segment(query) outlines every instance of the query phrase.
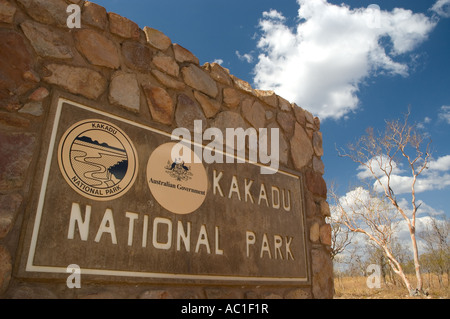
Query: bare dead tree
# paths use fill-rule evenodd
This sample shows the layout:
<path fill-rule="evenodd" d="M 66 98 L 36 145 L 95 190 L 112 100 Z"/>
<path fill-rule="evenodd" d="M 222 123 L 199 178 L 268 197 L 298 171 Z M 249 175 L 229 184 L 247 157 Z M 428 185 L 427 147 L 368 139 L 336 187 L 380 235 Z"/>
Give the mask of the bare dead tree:
<path fill-rule="evenodd" d="M 416 197 L 416 185 L 418 177 L 427 167 L 431 155 L 429 148 L 431 141 L 424 146 L 424 138 L 417 130 L 415 126 L 408 124 L 409 110 L 402 120 L 386 121 L 386 130 L 376 135 L 372 129 L 368 129 L 366 135 L 362 137 L 354 144 L 348 146 L 348 150 L 338 149 L 339 156 L 348 158 L 367 170 L 369 177 L 375 181 L 374 188 L 381 190 L 393 210 L 401 216 L 408 226 L 413 254 L 417 284 L 416 289 L 413 290 L 400 265 L 386 248 L 387 243 L 372 235 L 371 240 L 376 240 L 380 246 L 384 248 L 394 272 L 401 277 L 411 294 L 423 293 L 423 289 L 416 235 L 416 218 L 419 207 Z M 410 212 L 399 204 L 393 189 L 393 182 L 395 171 L 399 169 L 400 162 L 406 164 L 411 172 L 409 186 L 412 210 Z M 375 230 L 382 231 L 377 223 L 378 217 L 372 214 L 375 220 L 365 220 Z M 347 223 L 350 229 L 361 232 L 362 230 L 352 223 L 352 219 L 348 219 Z M 383 214 L 383 218 L 387 216 Z"/>

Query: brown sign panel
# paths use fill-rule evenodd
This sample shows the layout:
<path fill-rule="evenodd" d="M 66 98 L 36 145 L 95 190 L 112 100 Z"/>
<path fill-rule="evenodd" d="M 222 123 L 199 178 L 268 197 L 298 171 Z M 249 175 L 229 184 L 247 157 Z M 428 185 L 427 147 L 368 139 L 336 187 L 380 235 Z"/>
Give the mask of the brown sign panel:
<path fill-rule="evenodd" d="M 260 174 L 260 165 L 248 163 L 189 163 L 170 156 L 170 151 L 177 142 L 172 140 L 170 134 L 84 105 L 60 98 L 52 110 L 52 117 L 48 126 L 49 143 L 44 146 L 39 185 L 26 232 L 20 274 L 24 277 L 52 278 L 66 275 L 67 266 L 75 264 L 81 268 L 81 276 L 86 275 L 92 280 L 130 280 L 160 282 L 175 281 L 188 282 L 303 283 L 309 282 L 304 224 L 302 179 L 300 175 L 280 170 L 274 174 Z"/>

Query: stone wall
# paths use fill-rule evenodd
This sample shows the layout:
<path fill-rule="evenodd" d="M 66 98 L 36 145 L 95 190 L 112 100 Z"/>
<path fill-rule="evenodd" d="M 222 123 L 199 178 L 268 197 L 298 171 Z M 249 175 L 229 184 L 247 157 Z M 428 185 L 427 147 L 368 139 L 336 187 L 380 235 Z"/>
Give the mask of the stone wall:
<path fill-rule="evenodd" d="M 226 69 L 215 63 L 206 63 L 201 66 L 197 57 L 181 45 L 174 43 L 160 31 L 147 27 L 140 29 L 137 24 L 88 1 L 74 0 L 0 0 L 0 184 L 0 297 L 5 298 L 293 298 L 330 298 L 333 294 L 332 264 L 330 259 L 331 229 L 324 219 L 330 214 L 326 200 L 327 190 L 324 178 L 323 153 L 319 119 L 307 111 L 272 92 L 253 89 L 248 83 L 235 77 Z M 130 285 L 110 284 L 86 284 L 80 289 L 69 289 L 64 282 L 35 281 L 21 279 L 16 275 L 17 261 L 21 252 L 20 236 L 32 195 L 36 164 L 40 156 L 40 147 L 47 142 L 42 135 L 53 98 L 60 95 L 70 96 L 79 101 L 103 106 L 106 111 L 128 119 L 170 132 L 177 127 L 192 128 L 193 120 L 202 120 L 204 127 L 263 127 L 280 129 L 280 166 L 303 173 L 305 186 L 304 205 L 306 213 L 306 227 L 310 260 L 311 283 L 301 286 L 257 286 L 173 285 L 169 286 L 142 284 Z M 67 17 L 66 8 L 71 3 L 77 3 L 82 8 L 81 29 L 69 29 L 66 24 Z"/>

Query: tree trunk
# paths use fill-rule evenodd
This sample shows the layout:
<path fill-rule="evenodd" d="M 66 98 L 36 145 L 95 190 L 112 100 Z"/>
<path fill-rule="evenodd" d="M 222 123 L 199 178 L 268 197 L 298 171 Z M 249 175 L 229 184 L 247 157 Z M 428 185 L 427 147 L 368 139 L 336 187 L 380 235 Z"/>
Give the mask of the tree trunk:
<path fill-rule="evenodd" d="M 418 250 L 417 243 L 415 235 L 415 230 L 414 225 L 411 229 L 410 227 L 410 232 L 413 250 L 414 258 L 415 269 L 417 281 L 416 290 L 421 293 L 423 292 L 423 288 L 422 277 L 420 271 L 420 267 Z"/>

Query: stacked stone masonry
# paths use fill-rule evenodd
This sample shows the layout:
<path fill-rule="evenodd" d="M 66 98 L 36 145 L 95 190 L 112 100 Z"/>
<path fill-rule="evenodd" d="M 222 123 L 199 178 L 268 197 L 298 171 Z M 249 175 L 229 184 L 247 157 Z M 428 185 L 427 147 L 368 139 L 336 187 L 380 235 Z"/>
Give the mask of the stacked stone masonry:
<path fill-rule="evenodd" d="M 322 139 L 320 120 L 309 112 L 270 91 L 253 89 L 248 83 L 233 76 L 228 70 L 216 63 L 199 64 L 199 59 L 186 48 L 174 43 L 162 32 L 149 27 L 141 28 L 131 20 L 108 11 L 94 3 L 80 0 L 0 0 L 0 139 L 0 298 L 331 298 L 333 294 L 332 265 L 329 255 L 331 240 L 331 228 L 324 220 L 330 215 L 324 174 Z M 34 282 L 16 278 L 15 273 L 21 228 L 29 201 L 40 145 L 47 142 L 41 136 L 53 96 L 62 92 L 103 105 L 107 112 L 170 132 L 177 127 L 193 128 L 193 120 L 201 120 L 204 127 L 263 127 L 280 129 L 280 165 L 304 174 L 305 188 L 306 235 L 311 263 L 311 284 L 297 287 L 250 286 L 156 286 L 143 283 L 136 285 L 85 285 L 80 289 L 69 289 L 64 282 Z M 66 24 L 67 16 L 66 7 L 73 2 L 81 7 L 81 29 L 69 29 Z"/>

